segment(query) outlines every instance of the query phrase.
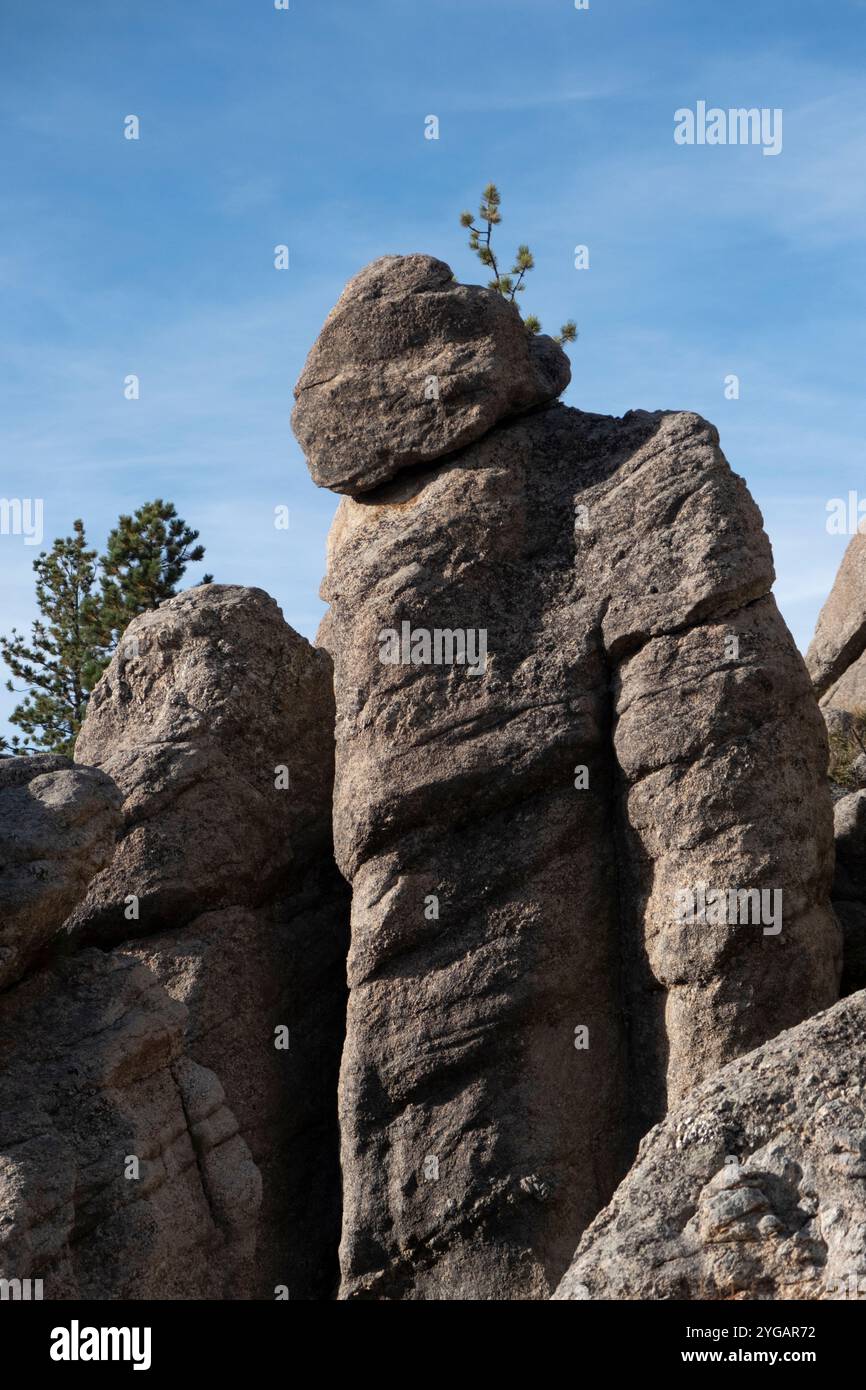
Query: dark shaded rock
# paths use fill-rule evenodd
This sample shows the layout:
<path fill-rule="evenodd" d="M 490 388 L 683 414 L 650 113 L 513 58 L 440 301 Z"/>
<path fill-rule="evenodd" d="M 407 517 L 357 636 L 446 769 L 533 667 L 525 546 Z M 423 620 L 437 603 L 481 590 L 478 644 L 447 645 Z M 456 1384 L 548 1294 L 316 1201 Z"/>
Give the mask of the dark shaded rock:
<path fill-rule="evenodd" d="M 262 1181 L 214 1074 L 191 1061 L 183 1052 L 184 1008 L 170 999 L 150 972 L 118 950 L 110 955 L 90 950 L 37 975 L 0 997 L 0 1278 L 42 1278 L 45 1299 L 235 1298 L 249 1296 Z"/>
<path fill-rule="evenodd" d="M 866 791 L 857 791 L 840 799 L 834 806 L 834 823 L 836 850 L 836 869 L 834 883 L 834 898 L 861 900 L 866 898 Z"/>
<path fill-rule="evenodd" d="M 843 934 L 843 966 L 839 992 L 843 997 L 866 988 L 866 903 L 834 898 L 833 906 Z"/>
<path fill-rule="evenodd" d="M 831 740 L 830 776 L 834 805 L 836 848 L 836 868 L 832 893 L 834 908 L 843 932 L 843 970 L 841 988 L 844 995 L 866 987 L 866 755 L 863 751 L 866 728 L 866 535 L 858 534 L 851 539 L 830 594 L 821 611 L 806 659 Z"/>
<path fill-rule="evenodd" d="M 341 1208 L 336 1093 L 345 1015 L 345 992 L 332 987 L 344 974 L 348 893 L 321 872 L 278 908 L 255 913 L 235 908 L 206 914 L 177 934 L 158 934 L 129 948 L 188 1010 L 185 1039 L 188 1056 L 217 1075 L 262 1178 L 263 1203 L 259 1214 L 254 1296 L 273 1298 L 276 1287 L 283 1286 L 291 1298 L 328 1298 L 334 1291 Z M 278 1028 L 287 1029 L 286 1046 L 276 1047 Z"/>
<path fill-rule="evenodd" d="M 866 987 L 866 791 L 856 791 L 837 800 L 834 807 L 836 850 L 836 865 L 833 889 L 833 905 L 843 931 L 843 972 L 840 987 L 842 994 L 846 995 Z"/>

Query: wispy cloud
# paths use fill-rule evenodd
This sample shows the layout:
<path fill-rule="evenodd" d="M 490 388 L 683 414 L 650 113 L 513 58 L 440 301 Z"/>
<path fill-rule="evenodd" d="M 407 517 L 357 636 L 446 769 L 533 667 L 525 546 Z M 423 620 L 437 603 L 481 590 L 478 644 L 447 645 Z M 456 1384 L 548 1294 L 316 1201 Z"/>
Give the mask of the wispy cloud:
<path fill-rule="evenodd" d="M 504 188 L 506 246 L 528 239 L 539 263 L 525 303 L 551 327 L 570 315 L 579 321 L 570 403 L 619 414 L 632 406 L 695 408 L 718 423 L 727 455 L 757 496 L 775 547 L 781 607 L 804 643 L 844 547 L 821 528 L 824 500 L 862 478 L 864 328 L 862 241 L 866 210 L 866 80 L 860 68 L 863 4 L 746 6 L 734 23 L 728 10 L 676 0 L 665 7 L 628 0 L 578 15 L 565 0 L 439 0 L 431 8 L 393 0 L 296 5 L 288 13 L 216 0 L 207 7 L 119 7 L 111 0 L 82 7 L 21 7 L 4 21 L 0 115 L 7 135 L 0 156 L 1 419 L 4 493 L 44 493 L 49 539 L 82 514 L 100 543 L 119 512 L 162 492 L 201 530 L 216 577 L 258 584 L 276 594 L 290 622 L 312 635 L 322 606 L 316 596 L 335 498 L 314 488 L 290 432 L 291 389 L 313 338 L 347 278 L 375 254 L 426 249 L 448 260 L 463 279 L 483 279 L 455 219 L 490 177 Z M 784 108 L 784 153 L 771 160 L 754 148 L 682 149 L 673 144 L 673 111 L 700 98 L 720 104 Z M 1 630 L 32 615 L 32 551 L 0 537 Z M 142 115 L 142 141 L 123 142 L 120 122 L 129 111 Z M 424 141 L 423 117 L 431 111 L 443 117 L 442 140 Z M 273 271 L 273 245 L 290 243 L 292 271 Z M 590 245 L 591 271 L 574 270 L 574 244 Z M 288 534 L 272 527 L 277 502 L 293 511 Z M 725 373 L 741 376 L 741 400 L 724 400 Z M 141 400 L 123 400 L 123 377 L 140 376 Z"/>

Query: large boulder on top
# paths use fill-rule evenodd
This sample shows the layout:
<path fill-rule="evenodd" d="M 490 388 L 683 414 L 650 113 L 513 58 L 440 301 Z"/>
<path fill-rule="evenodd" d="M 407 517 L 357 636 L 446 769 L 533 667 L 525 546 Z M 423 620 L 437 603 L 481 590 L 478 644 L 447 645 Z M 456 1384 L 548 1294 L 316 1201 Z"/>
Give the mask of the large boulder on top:
<path fill-rule="evenodd" d="M 90 881 L 111 859 L 120 822 L 120 795 L 109 775 L 89 767 L 74 767 L 70 759 L 55 755 L 0 758 L 0 990 L 18 980 L 52 938 L 74 905 L 83 897 Z"/>
<path fill-rule="evenodd" d="M 315 483 L 355 496 L 385 483 L 407 466 L 428 463 L 478 440 L 500 421 L 555 399 L 570 382 L 569 358 L 551 338 L 528 332 L 516 307 L 495 290 L 457 284 L 449 266 L 429 255 L 383 256 L 351 279 L 313 346 L 295 391 L 294 431 L 305 452 Z"/>
<path fill-rule="evenodd" d="M 587 1230 L 555 1297 L 561 1300 L 746 1300 L 863 1299 L 866 1291 L 866 993 L 860 992 L 733 1062 L 697 1087 L 643 1141 L 635 1164 L 609 1204 Z"/>

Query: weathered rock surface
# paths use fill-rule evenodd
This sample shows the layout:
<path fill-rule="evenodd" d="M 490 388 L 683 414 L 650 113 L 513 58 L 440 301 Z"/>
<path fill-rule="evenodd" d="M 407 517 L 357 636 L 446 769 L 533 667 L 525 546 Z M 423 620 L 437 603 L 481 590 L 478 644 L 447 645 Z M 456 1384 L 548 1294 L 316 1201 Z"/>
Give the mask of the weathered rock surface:
<path fill-rule="evenodd" d="M 335 1285 L 340 1203 L 336 1107 L 337 1073 L 344 1026 L 348 891 L 333 862 L 331 826 L 334 708 L 330 659 L 289 629 L 275 603 L 259 590 L 211 585 L 187 592 L 133 623 L 93 697 L 75 755 L 111 769 L 124 794 L 122 831 L 113 860 L 93 881 L 53 947 L 52 967 L 32 974 L 0 998 L 0 1275 L 44 1280 L 46 1298 L 273 1298 L 279 1285 L 294 1299 L 328 1297 Z M 98 788 L 113 786 L 104 771 L 77 768 L 49 774 Z M 66 899 L 49 924 L 54 932 L 71 904 Z M 125 1175 L 129 1157 L 140 1160 L 139 1178 Z"/>
<path fill-rule="evenodd" d="M 850 541 L 829 597 L 821 610 L 806 661 L 833 744 L 830 769 L 835 806 L 836 870 L 832 893 L 834 908 L 844 935 L 841 990 L 844 995 L 866 987 L 866 754 L 862 753 L 866 711 L 866 535 L 857 534 Z"/>
<path fill-rule="evenodd" d="M 311 351 L 295 392 L 294 430 L 308 458 L 312 475 L 317 484 L 355 496 L 390 480 L 404 467 L 430 462 L 475 441 L 503 419 L 551 401 L 565 389 L 571 376 L 568 357 L 550 337 L 528 333 L 516 308 L 495 290 L 457 284 L 448 265 L 428 255 L 387 256 L 373 262 L 349 282 Z"/>
<path fill-rule="evenodd" d="M 130 946 L 129 953 L 143 962 L 171 996 L 188 1008 L 185 1040 L 188 1057 L 217 1075 L 262 1179 L 263 1196 L 253 1293 L 271 1299 L 279 1285 L 293 1298 L 328 1298 L 333 1293 L 341 1207 L 336 1095 L 345 1006 L 341 984 L 345 969 L 348 896 L 320 867 L 292 895 L 265 913 L 234 908 L 202 915 L 181 932 L 159 934 Z M 285 1047 L 274 1046 L 278 1028 L 288 1029 Z"/>
<path fill-rule="evenodd" d="M 51 940 L 69 912 L 84 894 L 90 879 L 111 860 L 120 819 L 120 795 L 110 778 L 98 770 L 74 767 L 70 759 L 53 755 L 0 758 L 0 990 L 17 980 Z"/>
<path fill-rule="evenodd" d="M 856 534 L 849 543 L 831 592 L 819 615 L 815 632 L 806 655 L 806 663 L 817 694 L 832 701 L 832 688 L 858 661 L 866 649 L 866 535 Z M 866 701 L 866 689 L 862 689 L 862 702 Z"/>
<path fill-rule="evenodd" d="M 262 1180 L 215 1076 L 186 1057 L 183 1050 L 184 1008 L 170 999 L 151 973 L 120 951 L 109 955 L 91 949 L 36 975 L 0 998 L 0 1135 L 0 1278 L 42 1278 L 45 1299 L 233 1298 L 247 1296 L 253 1271 Z"/>
<path fill-rule="evenodd" d="M 851 714 L 866 712 L 866 656 L 861 655 L 826 692 L 819 702 L 829 728 L 847 731 L 851 724 Z"/>
<path fill-rule="evenodd" d="M 843 931 L 843 970 L 840 988 L 843 996 L 866 987 L 866 791 L 859 790 L 840 798 L 834 806 L 836 864 L 833 888 L 833 906 Z"/>
<path fill-rule="evenodd" d="M 833 848 L 826 737 L 806 671 L 769 592 L 774 573 L 758 510 L 720 452 L 714 428 L 692 414 L 634 412 L 615 420 L 553 405 L 496 427 L 459 453 L 340 506 L 332 530 L 323 596 L 331 605 L 319 638 L 334 656 L 337 694 L 336 852 L 353 889 L 348 1031 L 340 1082 L 345 1217 L 341 1253 L 343 1298 L 538 1298 L 555 1289 L 579 1233 L 613 1192 L 647 1126 L 711 1071 L 837 998 L 840 933 L 828 903 Z M 761 889 L 783 895 L 782 930 L 768 934 L 762 924 L 676 923 L 675 894 L 703 883 L 711 889 Z M 486 633 L 487 662 L 431 661 L 434 633 Z M 388 633 L 417 632 L 416 661 L 401 662 Z M 335 401 L 334 428 L 353 447 L 353 417 Z M 374 309 L 364 327 L 359 302 L 354 324 L 389 347 Z M 402 468 L 398 447 L 375 477 Z"/>
<path fill-rule="evenodd" d="M 866 786 L 866 757 L 859 751 L 863 740 L 852 739 L 851 731 L 858 717 L 866 716 L 866 535 L 856 534 L 848 545 L 831 592 L 819 615 L 814 635 L 806 655 L 806 661 L 825 721 L 832 736 L 849 741 L 852 764 L 848 785 Z"/>
<path fill-rule="evenodd" d="M 637 1161 L 609 1204 L 585 1233 L 555 1299 L 861 1299 L 866 1289 L 866 1046 L 866 993 L 860 992 L 723 1068 L 693 1091 L 643 1140 Z"/>
<path fill-rule="evenodd" d="M 325 1298 L 334 1292 L 340 1210 L 336 1077 L 345 1016 L 346 887 L 333 865 L 331 827 L 335 674 L 337 754 L 333 815 L 338 864 L 353 888 L 347 1031 L 338 1084 L 343 1195 L 340 1296 L 346 1299 L 542 1299 L 579 1297 L 827 1297 L 863 1272 L 863 994 L 807 1019 L 837 1000 L 841 931 L 828 902 L 834 843 L 825 733 L 808 674 L 771 597 L 772 561 L 758 511 L 705 420 L 682 412 L 596 417 L 552 403 L 568 379 L 567 359 L 551 340 L 532 338 L 500 295 L 455 284 L 444 263 L 420 256 L 379 260 L 349 284 L 305 367 L 294 420 L 316 481 L 346 493 L 331 529 L 321 652 L 297 637 L 262 591 L 204 585 L 135 620 L 95 693 L 72 766 L 0 764 L 0 846 L 12 888 L 0 889 L 0 965 L 9 987 L 0 995 L 0 1278 L 43 1278 L 46 1298 Z M 850 937 L 866 908 L 861 801 L 837 804 L 839 914 Z M 830 612 L 816 665 L 827 699 L 866 654 L 854 625 Z M 684 895 L 703 900 L 694 920 L 679 915 Z"/>
<path fill-rule="evenodd" d="M 176 926 L 205 911 L 230 906 L 255 906 L 272 898 L 288 877 L 295 857 L 302 863 L 329 843 L 330 781 L 333 755 L 331 670 L 329 661 L 286 624 L 276 603 L 261 590 L 213 584 L 188 590 L 132 622 L 92 696 L 75 751 L 75 761 L 104 769 L 122 789 L 124 826 L 117 853 L 68 921 L 68 930 L 82 940 L 104 942 Z M 128 897 L 138 898 L 138 920 L 128 914 Z"/>

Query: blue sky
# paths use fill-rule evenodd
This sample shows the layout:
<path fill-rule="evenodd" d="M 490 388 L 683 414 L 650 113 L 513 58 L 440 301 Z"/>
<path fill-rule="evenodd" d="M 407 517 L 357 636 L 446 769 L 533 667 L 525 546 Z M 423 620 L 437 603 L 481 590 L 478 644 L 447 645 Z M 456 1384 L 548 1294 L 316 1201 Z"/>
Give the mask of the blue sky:
<path fill-rule="evenodd" d="M 778 602 L 799 643 L 805 646 L 847 540 L 826 533 L 826 501 L 865 487 L 866 263 L 866 4 L 861 0 L 712 0 L 591 0 L 588 12 L 560 0 L 291 0 L 287 13 L 268 0 L 76 0 L 0 0 L 0 420 L 1 496 L 44 498 L 47 543 L 81 516 L 99 546 L 119 512 L 162 494 L 203 534 L 207 567 L 219 581 L 261 585 L 278 599 L 289 623 L 312 638 L 324 608 L 317 596 L 334 497 L 313 487 L 289 426 L 293 386 L 322 321 L 351 274 L 384 252 L 427 251 L 448 260 L 461 280 L 483 279 L 457 220 L 491 178 L 503 192 L 502 247 L 528 240 L 538 262 L 523 304 L 553 330 L 567 316 L 579 323 L 569 404 L 618 415 L 631 408 L 693 408 L 718 424 L 727 456 L 758 499 L 776 553 Z M 697 104 L 783 109 L 784 149 L 773 159 L 754 146 L 676 146 L 673 112 Z M 0 536 L 1 629 L 33 618 L 33 549 L 16 536 Z M 273 247 L 288 244 L 292 268 L 274 270 Z M 274 506 L 290 506 L 290 531 L 273 528 Z M 574 270 L 574 245 L 590 247 L 590 270 Z M 140 140 L 123 139 L 126 115 L 140 117 Z M 140 376 L 140 400 L 123 398 L 127 374 Z M 740 400 L 725 399 L 726 375 L 740 376 Z M 439 117 L 440 139 L 424 139 L 425 116 Z"/>

